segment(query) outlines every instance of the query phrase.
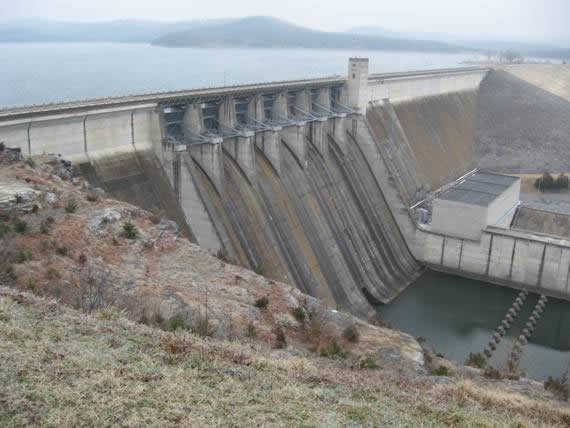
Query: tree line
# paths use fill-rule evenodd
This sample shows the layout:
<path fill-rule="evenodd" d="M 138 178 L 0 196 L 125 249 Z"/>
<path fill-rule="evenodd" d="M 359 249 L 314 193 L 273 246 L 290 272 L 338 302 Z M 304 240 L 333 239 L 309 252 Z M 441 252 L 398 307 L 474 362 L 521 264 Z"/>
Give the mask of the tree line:
<path fill-rule="evenodd" d="M 535 184 L 535 188 L 542 190 L 548 190 L 569 189 L 569 178 L 563 173 L 559 174 L 557 178 L 554 178 L 550 173 L 546 172 L 542 176 L 536 179 Z"/>

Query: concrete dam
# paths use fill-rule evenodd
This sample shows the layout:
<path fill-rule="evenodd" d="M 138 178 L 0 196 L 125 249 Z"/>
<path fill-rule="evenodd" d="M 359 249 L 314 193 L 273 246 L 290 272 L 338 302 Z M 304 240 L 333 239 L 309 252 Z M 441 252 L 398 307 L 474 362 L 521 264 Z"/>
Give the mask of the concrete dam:
<path fill-rule="evenodd" d="M 489 137 L 500 124 L 482 127 L 490 121 L 486 113 L 496 86 L 502 87 L 508 79 L 529 86 L 511 72 L 478 67 L 401 73 L 369 74 L 367 59 L 351 58 L 347 76 L 173 92 L 16 108 L 0 111 L 0 140 L 10 147 L 19 147 L 26 156 L 54 152 L 70 160 L 94 185 L 104 188 L 109 194 L 148 209 L 161 208 L 191 240 L 215 253 L 222 248 L 231 260 L 276 280 L 287 282 L 338 307 L 362 315 L 370 314 L 371 304 L 391 301 L 428 267 L 518 288 L 543 289 L 545 294 L 568 298 L 568 267 L 570 263 L 570 244 L 560 238 L 510 228 L 510 222 L 482 224 L 477 237 L 463 237 L 418 220 L 418 213 L 469 173 L 481 165 L 496 172 L 511 172 L 501 164 L 487 161 L 496 139 Z"/>

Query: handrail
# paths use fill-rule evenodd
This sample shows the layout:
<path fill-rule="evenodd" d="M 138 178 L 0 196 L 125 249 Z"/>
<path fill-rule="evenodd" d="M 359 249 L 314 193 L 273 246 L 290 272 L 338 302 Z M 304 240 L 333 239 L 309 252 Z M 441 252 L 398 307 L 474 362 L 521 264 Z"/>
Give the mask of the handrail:
<path fill-rule="evenodd" d="M 186 98 L 203 98 L 221 96 L 245 92 L 253 93 L 265 90 L 275 90 L 300 87 L 309 87 L 313 85 L 342 84 L 346 83 L 346 78 L 338 75 L 325 77 L 283 81 L 278 81 L 215 87 L 137 94 L 122 96 L 98 98 L 64 102 L 0 108 L 0 120 L 9 119 L 15 116 L 22 115 L 53 113 L 70 110 L 109 107 L 152 102 L 157 103 L 173 102 Z M 460 68 L 440 69 L 400 72 L 369 74 L 368 81 L 436 75 L 440 75 L 469 72 L 488 71 L 490 68 L 478 67 L 466 67 Z"/>

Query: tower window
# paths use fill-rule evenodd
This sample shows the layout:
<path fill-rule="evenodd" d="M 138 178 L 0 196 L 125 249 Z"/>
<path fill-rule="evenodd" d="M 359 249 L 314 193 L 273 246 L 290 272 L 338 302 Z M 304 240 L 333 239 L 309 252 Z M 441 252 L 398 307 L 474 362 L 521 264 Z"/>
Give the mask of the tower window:
<path fill-rule="evenodd" d="M 352 75 L 353 80 L 354 79 L 355 79 L 356 76 L 354 72 Z"/>

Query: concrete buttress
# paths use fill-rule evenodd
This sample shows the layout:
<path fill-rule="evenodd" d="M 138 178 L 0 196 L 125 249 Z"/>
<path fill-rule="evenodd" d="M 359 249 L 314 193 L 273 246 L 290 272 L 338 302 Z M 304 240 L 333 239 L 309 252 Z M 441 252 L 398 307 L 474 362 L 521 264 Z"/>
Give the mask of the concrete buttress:
<path fill-rule="evenodd" d="M 226 128 L 232 129 L 236 124 L 236 117 L 235 102 L 233 97 L 227 97 L 218 107 L 218 119 L 219 124 Z"/>
<path fill-rule="evenodd" d="M 307 126 L 306 122 L 300 122 L 295 125 L 284 128 L 282 132 L 282 136 L 283 140 L 289 149 L 294 153 L 302 168 L 306 168 L 307 164 L 307 157 L 306 130 Z"/>
<path fill-rule="evenodd" d="M 256 134 L 262 138 L 256 139 L 257 141 L 258 147 L 264 154 L 279 176 L 281 172 L 281 138 L 280 136 L 282 128 L 280 127 L 273 127 L 272 129 Z"/>
<path fill-rule="evenodd" d="M 206 174 L 213 184 L 219 194 L 223 195 L 223 176 L 224 172 L 223 165 L 223 159 L 221 138 L 219 142 L 217 140 L 211 143 L 207 143 L 189 146 L 189 151 L 192 157 L 198 164 Z"/>
<path fill-rule="evenodd" d="M 236 161 L 240 168 L 247 178 L 250 184 L 254 184 L 256 180 L 255 148 L 254 145 L 254 132 L 248 131 L 243 133 L 243 135 L 229 139 L 224 140 L 223 145 L 224 150 Z"/>
<path fill-rule="evenodd" d="M 186 108 L 183 119 L 183 127 L 185 139 L 188 143 L 192 136 L 200 135 L 204 129 L 204 124 L 202 112 L 201 105 L 196 103 L 197 104 L 189 104 Z"/>
<path fill-rule="evenodd" d="M 303 118 L 307 114 L 311 112 L 311 96 L 309 91 L 304 90 L 296 93 L 296 99 L 295 108 L 296 106 L 295 115 L 298 117 Z"/>
<path fill-rule="evenodd" d="M 327 118 L 319 118 L 319 119 L 310 123 L 310 139 L 313 144 L 317 149 L 322 156 L 326 158 L 328 150 L 327 133 Z"/>
<path fill-rule="evenodd" d="M 274 101 L 273 108 L 273 119 L 282 119 L 288 117 L 288 109 L 287 92 L 282 92 L 277 94 Z"/>

